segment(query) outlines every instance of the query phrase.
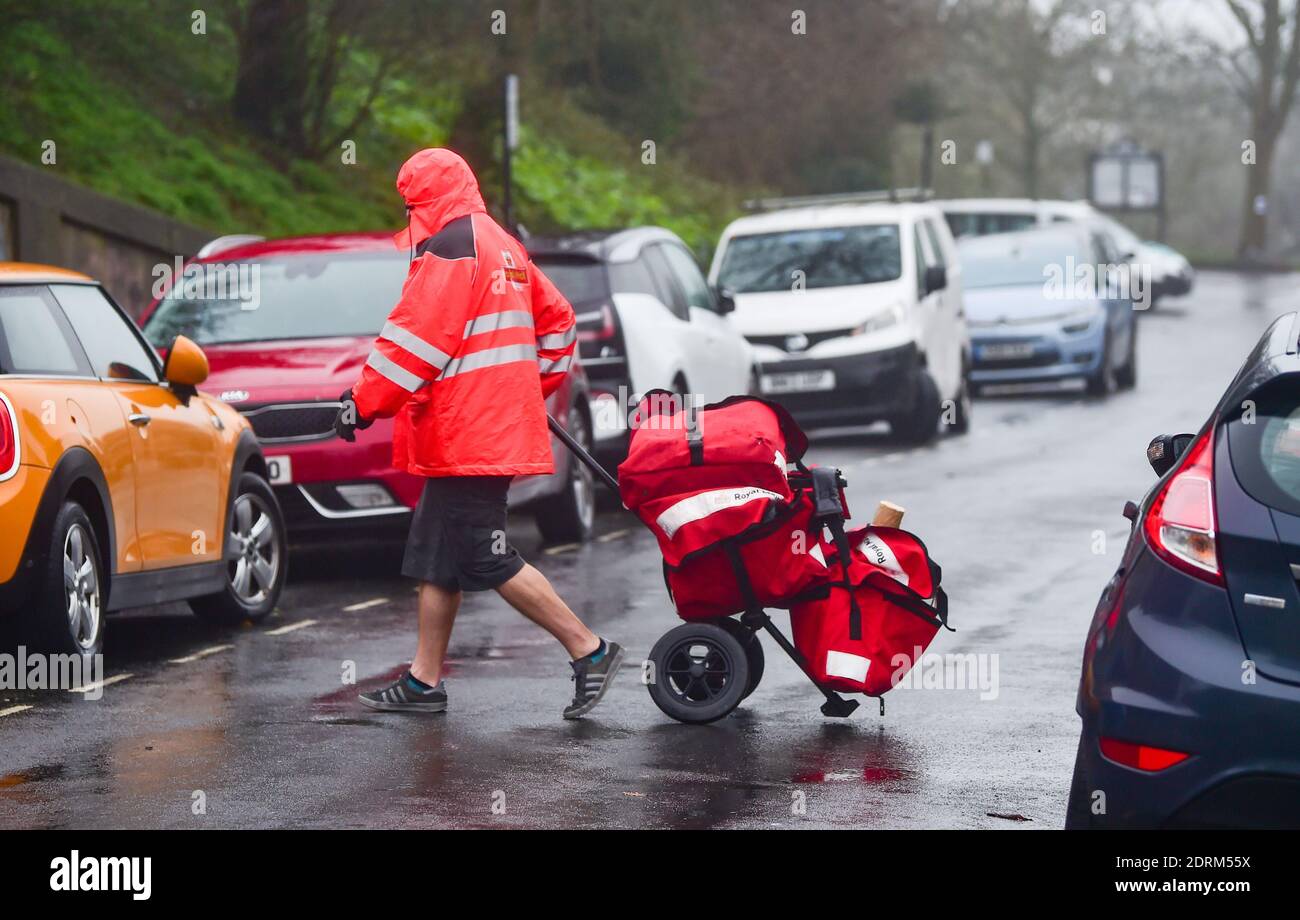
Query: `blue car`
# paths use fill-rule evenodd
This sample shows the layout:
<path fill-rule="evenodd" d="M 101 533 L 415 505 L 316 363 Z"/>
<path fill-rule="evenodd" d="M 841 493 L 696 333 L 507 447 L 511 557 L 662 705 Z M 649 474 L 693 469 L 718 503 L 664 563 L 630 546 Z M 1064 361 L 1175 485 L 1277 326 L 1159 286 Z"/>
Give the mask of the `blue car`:
<path fill-rule="evenodd" d="M 1134 526 L 1119 567 L 1102 594 L 1086 639 L 1077 703 L 1082 729 L 1067 813 L 1067 827 L 1300 827 L 1300 490 L 1300 314 L 1291 313 L 1271 325 L 1199 433 L 1156 437 L 1147 454 L 1160 479 L 1140 505 L 1124 509 Z"/>
<path fill-rule="evenodd" d="M 1133 300 L 1136 281 L 1140 297 L 1142 279 L 1134 278 L 1132 265 L 1099 223 L 1077 222 L 1018 232 L 964 238 L 958 245 L 963 272 L 964 305 L 972 341 L 972 384 L 977 390 L 988 385 L 1038 383 L 1083 379 L 1090 394 L 1101 396 L 1137 384 L 1136 319 Z"/>

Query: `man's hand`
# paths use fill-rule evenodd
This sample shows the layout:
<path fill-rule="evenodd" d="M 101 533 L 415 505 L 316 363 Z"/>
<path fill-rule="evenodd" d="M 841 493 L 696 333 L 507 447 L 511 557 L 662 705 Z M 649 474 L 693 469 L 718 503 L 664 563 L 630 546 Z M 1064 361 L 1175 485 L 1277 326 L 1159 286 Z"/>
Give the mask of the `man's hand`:
<path fill-rule="evenodd" d="M 350 388 L 340 396 L 340 408 L 334 423 L 334 428 L 339 437 L 348 442 L 355 442 L 355 431 L 359 429 L 363 430 L 369 427 L 374 421 L 363 418 L 358 410 Z"/>

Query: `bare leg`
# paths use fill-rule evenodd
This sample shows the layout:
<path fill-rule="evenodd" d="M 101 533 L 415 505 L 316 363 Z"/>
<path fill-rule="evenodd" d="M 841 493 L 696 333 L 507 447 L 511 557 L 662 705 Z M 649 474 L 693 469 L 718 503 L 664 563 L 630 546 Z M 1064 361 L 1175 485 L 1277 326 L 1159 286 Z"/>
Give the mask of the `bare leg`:
<path fill-rule="evenodd" d="M 571 658 L 575 659 L 592 653 L 600 646 L 600 640 L 573 612 L 556 593 L 545 576 L 528 563 L 521 571 L 497 588 L 498 593 L 519 612 L 549 632 L 564 646 Z"/>
<path fill-rule="evenodd" d="M 441 678 L 443 664 L 453 625 L 461 600 L 461 593 L 448 591 L 429 583 L 421 583 L 419 587 L 418 614 L 418 639 L 417 652 L 410 669 L 411 673 L 418 681 L 435 686 Z"/>

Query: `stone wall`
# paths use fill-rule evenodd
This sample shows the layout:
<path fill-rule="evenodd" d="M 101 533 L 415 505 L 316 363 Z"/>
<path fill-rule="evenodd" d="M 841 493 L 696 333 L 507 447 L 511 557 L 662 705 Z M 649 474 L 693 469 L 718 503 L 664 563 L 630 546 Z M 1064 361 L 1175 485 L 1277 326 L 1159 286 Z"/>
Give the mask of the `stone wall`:
<path fill-rule="evenodd" d="M 158 213 L 105 196 L 57 176 L 57 167 L 32 166 L 0 155 L 0 259 L 49 264 L 74 269 L 99 279 L 128 313 L 136 317 L 150 301 L 155 264 L 171 264 L 177 255 L 188 257 L 218 234 L 176 221 Z"/>

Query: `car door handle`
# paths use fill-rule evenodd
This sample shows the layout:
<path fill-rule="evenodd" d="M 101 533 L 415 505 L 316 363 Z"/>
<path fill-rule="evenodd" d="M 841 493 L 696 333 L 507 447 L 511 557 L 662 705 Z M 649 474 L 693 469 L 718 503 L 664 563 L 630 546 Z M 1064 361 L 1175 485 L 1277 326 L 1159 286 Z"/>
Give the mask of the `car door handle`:
<path fill-rule="evenodd" d="M 137 412 L 128 415 L 128 421 L 134 425 L 139 426 L 145 426 L 149 424 L 151 420 L 151 416 L 142 412 Z"/>

